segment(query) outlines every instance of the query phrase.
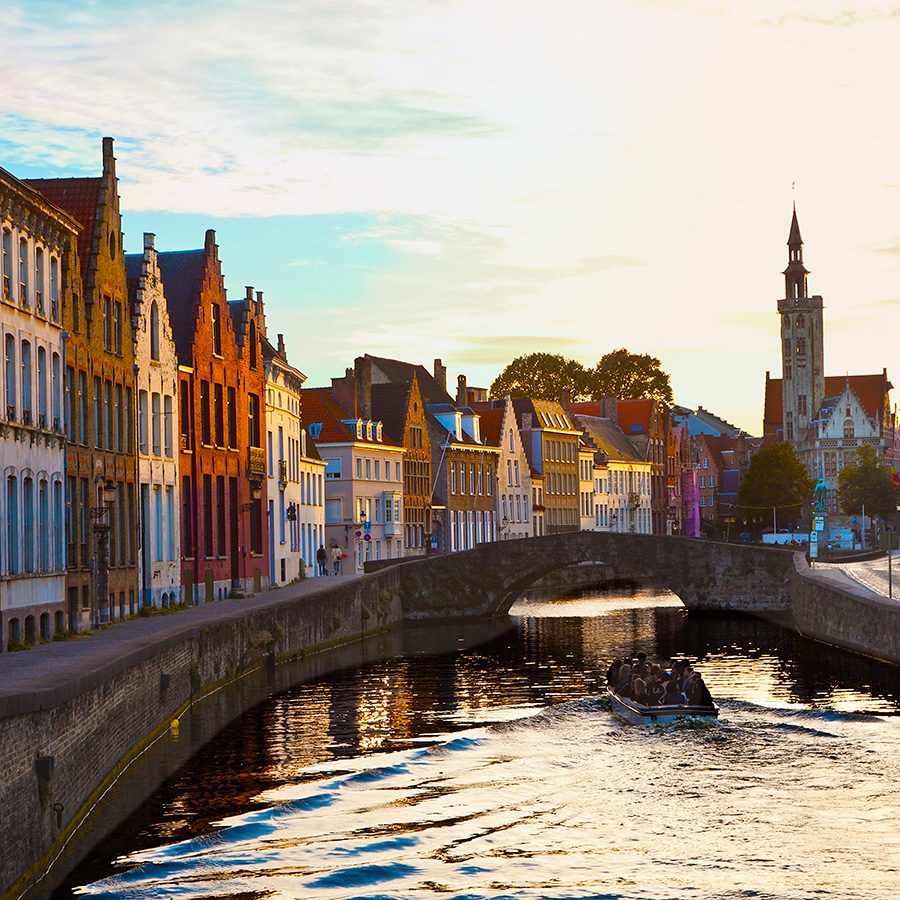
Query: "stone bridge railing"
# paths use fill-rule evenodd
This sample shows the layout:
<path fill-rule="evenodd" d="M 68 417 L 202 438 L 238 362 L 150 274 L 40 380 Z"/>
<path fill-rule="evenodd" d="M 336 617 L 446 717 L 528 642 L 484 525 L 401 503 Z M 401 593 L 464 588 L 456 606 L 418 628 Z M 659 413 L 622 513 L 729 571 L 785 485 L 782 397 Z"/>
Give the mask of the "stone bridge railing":
<path fill-rule="evenodd" d="M 535 582 L 556 570 L 586 562 L 602 564 L 610 579 L 632 579 L 674 591 L 689 609 L 726 610 L 745 612 L 784 612 L 790 607 L 790 581 L 794 569 L 793 554 L 773 548 L 716 542 L 678 537 L 592 532 L 575 532 L 557 535 L 485 544 L 470 551 L 415 560 L 399 565 L 402 603 L 405 619 L 464 618 L 505 614 L 518 597 Z"/>

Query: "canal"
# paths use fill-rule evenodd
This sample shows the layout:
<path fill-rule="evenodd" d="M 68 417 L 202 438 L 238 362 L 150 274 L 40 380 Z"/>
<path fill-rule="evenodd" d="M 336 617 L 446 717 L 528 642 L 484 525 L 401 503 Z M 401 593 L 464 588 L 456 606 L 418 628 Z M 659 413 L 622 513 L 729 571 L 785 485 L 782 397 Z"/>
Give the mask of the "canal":
<path fill-rule="evenodd" d="M 144 898 L 475 898 L 887 898 L 900 893 L 900 678 L 897 668 L 811 643 L 766 622 L 737 616 L 688 614 L 672 594 L 620 594 L 518 604 L 506 627 L 486 634 L 453 625 L 405 632 L 403 654 L 323 676 L 271 697 L 231 723 L 81 864 L 56 896 Z M 720 721 L 641 729 L 618 721 L 599 694 L 610 659 L 642 650 L 655 657 L 688 656 L 695 662 L 721 706 Z"/>

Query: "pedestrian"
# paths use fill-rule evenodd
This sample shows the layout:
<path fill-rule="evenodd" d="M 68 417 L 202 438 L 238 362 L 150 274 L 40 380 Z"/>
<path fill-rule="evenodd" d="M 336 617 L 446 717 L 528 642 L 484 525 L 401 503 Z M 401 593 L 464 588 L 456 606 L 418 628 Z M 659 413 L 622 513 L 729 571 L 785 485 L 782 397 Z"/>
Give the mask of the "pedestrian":
<path fill-rule="evenodd" d="M 342 552 L 339 546 L 335 545 L 332 548 L 333 574 L 337 575 L 341 574 L 342 562 Z"/>
<path fill-rule="evenodd" d="M 327 576 L 327 553 L 324 547 L 321 543 L 316 554 L 318 573 L 321 576 Z"/>

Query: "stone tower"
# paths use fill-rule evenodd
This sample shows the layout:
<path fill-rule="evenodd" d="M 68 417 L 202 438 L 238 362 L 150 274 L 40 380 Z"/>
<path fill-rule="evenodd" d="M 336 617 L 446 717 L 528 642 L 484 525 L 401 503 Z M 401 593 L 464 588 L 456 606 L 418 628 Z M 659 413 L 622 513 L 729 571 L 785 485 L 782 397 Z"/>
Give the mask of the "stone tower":
<path fill-rule="evenodd" d="M 778 311 L 781 319 L 783 394 L 783 419 L 784 437 L 800 449 L 809 441 L 814 441 L 816 435 L 808 433 L 809 426 L 816 417 L 824 395 L 823 301 L 820 295 L 809 297 L 807 287 L 808 272 L 803 263 L 803 246 L 796 211 L 794 207 L 788 242 L 789 262 L 783 273 L 785 277 L 785 297 L 778 300 Z"/>

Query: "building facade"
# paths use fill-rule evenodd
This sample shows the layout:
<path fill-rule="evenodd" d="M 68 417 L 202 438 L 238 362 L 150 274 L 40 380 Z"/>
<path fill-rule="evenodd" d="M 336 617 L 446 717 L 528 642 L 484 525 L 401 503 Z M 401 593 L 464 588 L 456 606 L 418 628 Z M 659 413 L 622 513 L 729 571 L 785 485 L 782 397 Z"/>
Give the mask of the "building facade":
<path fill-rule="evenodd" d="M 160 274 L 153 234 L 144 234 L 144 253 L 125 256 L 134 344 L 138 467 L 138 508 L 140 524 L 138 551 L 139 595 L 143 606 L 164 607 L 182 602 L 179 465 L 176 438 L 178 423 L 178 363 L 163 282 Z"/>
<path fill-rule="evenodd" d="M 304 420 L 325 465 L 325 536 L 320 542 L 330 554 L 332 547 L 339 547 L 346 557 L 343 561 L 343 574 L 362 571 L 367 560 L 404 558 L 403 447 L 388 442 L 382 422 L 355 417 L 339 402 L 336 392 L 330 388 L 314 388 L 301 391 Z"/>
<path fill-rule="evenodd" d="M 70 432 L 66 460 L 66 503 L 69 525 L 67 563 L 67 604 L 70 614 L 76 609 L 80 628 L 96 626 L 137 612 L 137 458 L 135 442 L 134 350 L 124 258 L 115 157 L 112 138 L 102 138 L 102 175 L 91 178 L 30 179 L 25 182 L 70 214 L 83 226 L 77 241 L 81 282 L 74 291 L 69 309 L 63 311 L 63 328 L 68 334 L 65 365 Z"/>
<path fill-rule="evenodd" d="M 50 203 L 45 197 L 0 168 L 0 228 L 2 232 L 2 255 L 0 259 L 0 346 L 3 354 L 0 387 L 4 400 L 0 412 L 0 523 L 0 651 L 52 638 L 55 633 L 80 630 L 80 603 L 66 609 L 66 574 L 65 445 L 63 384 L 65 361 L 63 319 L 79 281 L 75 239 L 81 227 L 72 216 Z"/>
<path fill-rule="evenodd" d="M 228 305 L 214 231 L 208 230 L 202 249 L 158 253 L 157 258 L 166 292 L 179 366 L 179 470 L 181 493 L 182 583 L 185 602 L 200 603 L 262 590 L 268 584 L 268 561 L 263 516 L 266 466 L 262 353 L 255 319 L 251 320 L 239 346 Z"/>

